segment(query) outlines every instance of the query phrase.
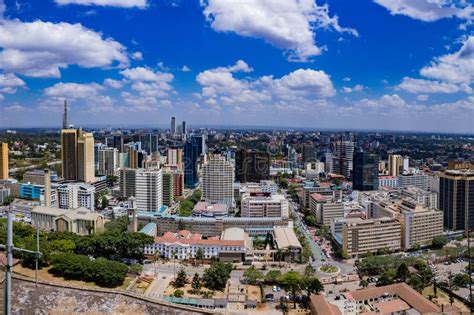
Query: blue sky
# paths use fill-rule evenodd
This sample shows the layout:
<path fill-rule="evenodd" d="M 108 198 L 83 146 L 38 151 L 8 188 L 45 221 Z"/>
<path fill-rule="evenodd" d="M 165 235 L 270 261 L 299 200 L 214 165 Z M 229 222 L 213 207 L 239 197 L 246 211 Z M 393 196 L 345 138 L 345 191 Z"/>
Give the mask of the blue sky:
<path fill-rule="evenodd" d="M 77 125 L 132 125 L 165 126 L 172 115 L 193 125 L 247 125 L 358 129 L 376 129 L 457 132 L 474 132 L 474 97 L 472 90 L 474 75 L 474 6 L 468 0 L 330 0 L 326 2 L 309 0 L 5 0 L 0 0 L 0 127 L 60 126 L 63 99 L 70 103 L 71 122 Z"/>

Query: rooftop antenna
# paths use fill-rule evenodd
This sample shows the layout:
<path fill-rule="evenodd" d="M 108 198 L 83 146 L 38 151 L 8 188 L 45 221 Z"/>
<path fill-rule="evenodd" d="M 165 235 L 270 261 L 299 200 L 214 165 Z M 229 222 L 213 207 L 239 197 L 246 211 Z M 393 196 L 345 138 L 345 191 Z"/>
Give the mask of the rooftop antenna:
<path fill-rule="evenodd" d="M 39 227 L 37 226 L 36 236 L 37 238 L 37 251 L 31 251 L 26 249 L 14 247 L 13 242 L 13 219 L 11 205 L 12 200 L 9 200 L 3 204 L 8 204 L 9 207 L 7 213 L 7 245 L 0 244 L 0 249 L 6 250 L 6 259 L 7 257 L 6 265 L 5 288 L 5 315 L 11 315 L 11 294 L 12 290 L 11 286 L 12 280 L 13 258 L 13 251 L 18 251 L 33 254 L 35 255 L 35 286 L 38 287 L 38 264 L 39 258 L 42 254 L 39 250 Z"/>
<path fill-rule="evenodd" d="M 63 129 L 67 129 L 68 127 L 68 108 L 67 101 L 65 98 L 64 102 L 64 106 L 63 119 Z"/>

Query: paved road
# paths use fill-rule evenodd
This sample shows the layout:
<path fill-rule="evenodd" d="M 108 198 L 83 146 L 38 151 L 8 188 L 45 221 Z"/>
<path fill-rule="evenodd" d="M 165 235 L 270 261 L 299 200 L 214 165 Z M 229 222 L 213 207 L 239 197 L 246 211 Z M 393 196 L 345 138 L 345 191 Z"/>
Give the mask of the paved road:
<path fill-rule="evenodd" d="M 307 229 L 305 224 L 302 221 L 302 217 L 301 213 L 297 212 L 295 205 L 290 201 L 290 212 L 295 213 L 296 220 L 295 221 L 295 225 L 299 227 L 303 232 L 307 240 L 311 250 L 313 254 L 313 258 L 310 264 L 316 269 L 320 266 L 327 263 L 336 266 L 340 269 L 342 274 L 350 274 L 355 272 L 353 264 L 348 264 L 333 260 L 332 257 L 328 258 L 323 254 L 322 250 L 318 244 L 314 241 L 313 236 Z"/>

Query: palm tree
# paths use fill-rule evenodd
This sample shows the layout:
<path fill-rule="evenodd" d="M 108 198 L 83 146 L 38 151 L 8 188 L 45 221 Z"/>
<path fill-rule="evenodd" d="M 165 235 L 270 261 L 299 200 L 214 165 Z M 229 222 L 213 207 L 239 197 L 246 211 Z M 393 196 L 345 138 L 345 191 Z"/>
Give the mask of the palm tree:
<path fill-rule="evenodd" d="M 155 250 L 153 256 L 153 258 L 154 272 L 156 276 L 156 263 L 159 259 L 161 255 L 159 250 Z"/>
<path fill-rule="evenodd" d="M 176 261 L 176 252 L 173 248 L 172 253 L 173 260 L 174 274 L 174 281 L 176 278 L 176 265 L 175 267 Z"/>
<path fill-rule="evenodd" d="M 277 254 L 279 262 L 279 267 L 281 267 L 281 257 L 282 253 L 281 249 L 278 249 L 276 254 Z"/>

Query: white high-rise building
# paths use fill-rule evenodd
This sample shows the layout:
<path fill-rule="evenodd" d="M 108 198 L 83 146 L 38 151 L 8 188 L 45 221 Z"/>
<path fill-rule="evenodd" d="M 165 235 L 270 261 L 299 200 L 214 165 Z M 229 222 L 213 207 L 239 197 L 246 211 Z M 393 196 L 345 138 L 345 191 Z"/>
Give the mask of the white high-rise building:
<path fill-rule="evenodd" d="M 234 176 L 234 168 L 232 164 L 225 160 L 224 156 L 216 155 L 212 155 L 209 159 L 207 163 L 203 165 L 202 190 L 202 198 L 209 203 L 217 203 L 226 204 L 232 207 L 234 194 L 233 188 Z"/>
<path fill-rule="evenodd" d="M 117 175 L 119 166 L 119 154 L 116 148 L 105 147 L 98 149 L 98 175 Z"/>
<path fill-rule="evenodd" d="M 136 185 L 135 189 L 137 208 L 138 210 L 147 211 L 159 211 L 163 204 L 162 173 L 162 169 L 139 169 L 136 171 L 135 184 Z"/>
<path fill-rule="evenodd" d="M 94 212 L 95 192 L 95 187 L 92 185 L 84 183 L 67 183 L 59 186 L 57 190 L 58 197 L 57 199 L 58 207 L 62 209 L 76 209 L 80 207 L 87 208 Z"/>

